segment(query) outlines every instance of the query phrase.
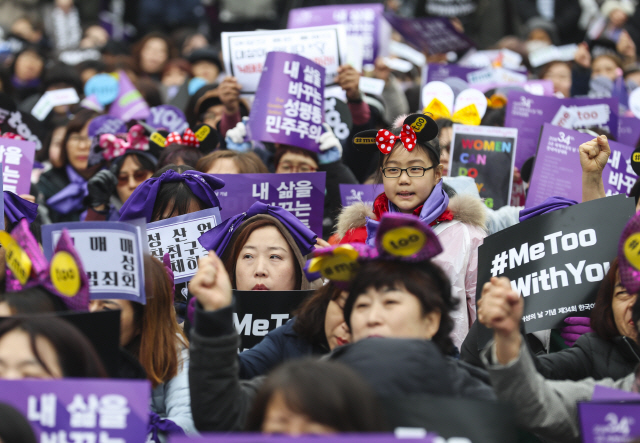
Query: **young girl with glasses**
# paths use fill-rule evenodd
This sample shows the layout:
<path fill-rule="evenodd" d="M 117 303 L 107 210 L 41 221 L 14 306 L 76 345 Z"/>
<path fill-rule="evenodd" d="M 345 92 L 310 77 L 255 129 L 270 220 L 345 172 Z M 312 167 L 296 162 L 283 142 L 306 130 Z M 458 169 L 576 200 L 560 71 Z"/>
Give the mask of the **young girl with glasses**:
<path fill-rule="evenodd" d="M 433 228 L 444 248 L 444 252 L 433 260 L 445 271 L 452 284 L 452 295 L 459 301 L 458 308 L 451 313 L 455 326 L 451 336 L 456 346 L 460 346 L 476 316 L 475 300 L 478 257 L 478 248 L 482 243 L 485 236 L 485 210 L 481 201 L 473 197 L 457 195 L 450 198 L 443 187 L 442 176 L 443 167 L 440 163 L 440 149 L 437 137 L 439 128 L 430 117 L 420 114 L 413 114 L 397 120 L 395 129 L 369 130 L 355 135 L 353 139 L 354 146 L 361 150 L 368 148 L 379 154 L 379 171 L 385 191 L 377 196 L 372 207 L 360 202 L 343 209 L 338 222 L 338 232 L 342 243 L 366 242 L 371 244 L 377 230 L 378 220 L 387 212 L 414 214 Z"/>

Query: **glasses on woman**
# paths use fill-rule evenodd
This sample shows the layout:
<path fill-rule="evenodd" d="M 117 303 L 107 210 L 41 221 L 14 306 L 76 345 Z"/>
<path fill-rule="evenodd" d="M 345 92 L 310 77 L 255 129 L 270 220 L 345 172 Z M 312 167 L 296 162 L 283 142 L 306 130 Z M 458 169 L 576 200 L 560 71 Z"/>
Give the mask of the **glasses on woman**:
<path fill-rule="evenodd" d="M 304 163 L 298 164 L 294 164 L 287 162 L 283 162 L 279 164 L 278 168 L 282 173 L 307 172 L 316 172 L 317 169 L 310 165 Z"/>
<path fill-rule="evenodd" d="M 78 133 L 74 133 L 69 136 L 68 142 L 76 144 L 85 143 L 91 143 L 91 138 L 86 136 L 82 136 L 82 135 Z"/>
<path fill-rule="evenodd" d="M 143 170 L 138 170 L 140 171 L 136 171 L 132 174 L 134 181 L 139 183 L 144 181 L 147 179 L 147 175 L 149 171 Z M 122 174 L 118 176 L 118 184 L 121 185 L 125 185 L 129 182 L 131 175 L 126 174 Z"/>
<path fill-rule="evenodd" d="M 407 168 L 389 167 L 381 169 L 383 173 L 386 178 L 399 178 L 402 174 L 403 171 L 405 171 L 409 177 L 423 177 L 426 171 L 432 169 L 437 165 L 433 165 L 430 167 L 426 168 L 418 166 L 414 166 Z"/>

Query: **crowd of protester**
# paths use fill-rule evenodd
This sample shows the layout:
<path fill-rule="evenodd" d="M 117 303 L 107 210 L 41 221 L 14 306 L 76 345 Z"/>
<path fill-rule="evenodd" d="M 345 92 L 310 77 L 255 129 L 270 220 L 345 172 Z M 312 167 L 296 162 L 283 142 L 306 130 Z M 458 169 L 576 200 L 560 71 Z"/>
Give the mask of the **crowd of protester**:
<path fill-rule="evenodd" d="M 150 432 L 163 442 L 172 434 L 243 431 L 285 435 L 390 432 L 412 415 L 391 400 L 420 407 L 417 397 L 476 401 L 478 415 L 507 403 L 509 415 L 498 426 L 518 428 L 519 441 L 580 441 L 577 403 L 590 400 L 597 385 L 638 392 L 640 355 L 638 343 L 640 273 L 620 250 L 601 282 L 590 317 L 569 317 L 564 328 L 526 335 L 522 326 L 524 300 L 506 277 L 478 280 L 479 248 L 488 236 L 531 217 L 536 210 L 524 209 L 534 158 L 514 170 L 510 204 L 494 212 L 448 170 L 454 119 L 427 113 L 421 100 L 425 66 L 413 64 L 409 70 L 396 71 L 380 57 L 362 73 L 348 63 L 340 66 L 334 82 L 342 91 L 353 124 L 348 137 L 340 138 L 324 123 L 317 153 L 299 146 L 249 139 L 246 128 L 252 117 L 252 96 L 245 94 L 238 79 L 224 71 L 220 33 L 286 28 L 290 9 L 346 3 L 337 1 L 229 0 L 109 0 L 0 0 L 0 107 L 30 115 L 46 92 L 73 88 L 80 101 L 55 107 L 42 119 L 28 121 L 43 146 L 36 152 L 30 192 L 20 195 L 4 190 L 4 231 L 19 241 L 35 265 L 25 281 L 17 279 L 5 242 L 0 257 L 0 379 L 114 378 L 148 380 L 152 390 Z M 385 10 L 403 18 L 445 17 L 477 47 L 470 52 L 424 53 L 426 63 L 460 64 L 476 50 L 507 50 L 522 58 L 520 69 L 530 79 L 550 80 L 555 98 L 611 97 L 640 88 L 640 5 L 634 0 L 385 0 Z M 88 297 L 74 303 L 36 275 L 42 226 L 53 223 L 144 220 L 151 223 L 221 206 L 217 195 L 227 174 L 277 174 L 326 172 L 323 232 L 314 232 L 284 208 L 257 201 L 199 238 L 209 255 L 199 259 L 197 272 L 189 282 L 175 283 L 171 264 L 149 255 L 144 258 L 146 302 Z M 142 120 L 124 121 L 122 130 L 95 134 L 91 124 L 107 112 L 85 96 L 85 84 L 102 73 L 128 78 L 149 107 L 172 104 L 184 113 L 190 132 L 170 133 L 160 145 Z M 241 353 L 232 291 L 258 291 L 310 291 L 288 322 L 266 334 L 261 342 Z M 581 165 L 583 202 L 605 198 L 603 173 L 614 137 L 601 127 L 590 127 L 591 140 L 573 150 Z M 86 332 L 59 318 L 70 311 L 120 312 L 118 360 L 107 366 Z M 20 413 L 0 402 L 0 442 L 37 441 Z M 384 245 L 384 234 L 398 228 L 412 229 L 425 239 L 421 249 L 395 256 Z M 343 207 L 339 185 L 378 184 L 374 205 L 358 203 Z M 482 126 L 504 126 L 507 94 L 495 88 L 485 94 L 492 104 L 479 122 Z M 572 60 L 564 58 L 533 66 L 528 56 L 537 50 L 577 43 Z M 340 278 L 321 271 L 339 258 L 350 257 L 350 272 Z M 385 82 L 381 95 L 362 92 L 359 79 L 368 75 Z M 362 149 L 352 139 L 361 133 L 391 144 Z M 640 232 L 640 216 L 631 218 L 620 241 Z M 210 138 L 191 143 L 202 124 L 210 129 Z M 444 80 L 457 93 L 469 86 L 460 79 Z M 638 203 L 640 184 L 627 195 Z M 493 340 L 479 347 L 488 327 Z M 450 417 L 460 413 L 436 401 Z M 418 132 L 411 129 L 418 118 L 426 125 Z M 479 442 L 492 426 L 477 429 Z M 0 137 L 27 138 L 4 130 Z M 395 31 L 389 38 L 407 44 Z"/>

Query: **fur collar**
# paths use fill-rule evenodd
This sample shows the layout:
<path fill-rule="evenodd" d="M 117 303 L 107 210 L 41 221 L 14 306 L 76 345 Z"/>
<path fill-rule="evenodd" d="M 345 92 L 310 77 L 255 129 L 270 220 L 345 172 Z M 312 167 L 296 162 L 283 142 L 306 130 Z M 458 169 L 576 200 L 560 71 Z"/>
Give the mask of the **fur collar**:
<path fill-rule="evenodd" d="M 473 196 L 467 195 L 457 195 L 449 200 L 448 208 L 454 215 L 454 220 L 481 228 L 486 230 L 486 224 L 487 214 L 483 201 Z M 344 207 L 339 215 L 336 230 L 339 237 L 342 238 L 349 230 L 365 226 L 367 217 L 375 219 L 372 206 L 362 203 L 355 203 L 347 207 Z"/>

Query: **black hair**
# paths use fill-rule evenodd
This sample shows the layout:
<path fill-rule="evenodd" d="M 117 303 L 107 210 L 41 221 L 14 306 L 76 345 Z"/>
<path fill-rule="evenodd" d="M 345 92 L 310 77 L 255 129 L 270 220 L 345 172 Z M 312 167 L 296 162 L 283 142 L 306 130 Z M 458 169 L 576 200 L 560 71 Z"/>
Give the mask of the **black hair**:
<path fill-rule="evenodd" d="M 330 427 L 338 432 L 379 432 L 387 430 L 379 402 L 371 387 L 351 369 L 343 364 L 333 361 L 320 361 L 316 359 L 307 358 L 291 361 L 284 364 L 269 374 L 257 394 L 247 419 L 246 430 L 258 432 L 262 430 L 269 403 L 275 394 L 281 394 L 290 410 L 304 415 L 314 422 Z"/>
<path fill-rule="evenodd" d="M 156 172 L 156 166 L 150 158 L 145 155 L 135 151 L 136 150 L 130 150 L 120 157 L 115 160 L 112 166 L 111 170 L 117 178 L 119 174 L 125 159 L 130 156 L 131 156 L 134 162 L 144 170 L 147 170 L 152 172 Z"/>
<path fill-rule="evenodd" d="M 0 295 L 0 301 L 8 304 L 12 311 L 13 315 L 21 315 L 58 312 L 63 312 L 68 311 L 68 308 L 59 297 L 42 287 L 38 286 L 15 292 L 7 292 Z"/>
<path fill-rule="evenodd" d="M 385 288 L 404 288 L 408 292 L 417 297 L 422 307 L 422 316 L 435 311 L 441 314 L 440 324 L 437 333 L 432 337 L 432 341 L 437 345 L 444 354 L 450 354 L 454 348 L 450 335 L 454 327 L 454 322 L 450 315 L 459 302 L 451 296 L 451 285 L 448 278 L 439 266 L 429 261 L 413 263 L 396 261 L 374 260 L 364 263 L 358 271 L 349 288 L 349 294 L 344 307 L 344 315 L 347 325 L 351 327 L 350 319 L 356 299 L 372 287 L 378 290 Z"/>
<path fill-rule="evenodd" d="M 203 152 L 196 148 L 191 146 L 179 144 L 172 144 L 163 149 L 158 161 L 159 166 L 163 167 L 167 165 L 174 164 L 181 159 L 183 163 L 191 168 L 195 168 L 199 159 L 203 157 Z"/>
<path fill-rule="evenodd" d="M 0 420 L 0 441 L 4 443 L 37 443 L 37 439 L 29 422 L 22 414 L 11 405 L 4 403 L 0 403 L 0 416 L 3 420 Z"/>
<path fill-rule="evenodd" d="M 506 113 L 506 108 L 487 108 L 486 112 L 484 116 L 481 121 L 481 125 L 485 126 L 504 127 L 505 123 Z"/>
<path fill-rule="evenodd" d="M 637 205 L 640 198 L 640 179 L 636 180 L 636 181 L 628 195 L 628 197 L 633 197 L 636 205 Z"/>
<path fill-rule="evenodd" d="M 164 214 L 169 213 L 171 217 L 189 213 L 189 209 L 192 201 L 195 201 L 199 206 L 199 210 L 208 209 L 212 207 L 210 202 L 204 202 L 194 194 L 184 182 L 169 182 L 161 185 L 157 195 L 152 214 L 151 222 L 165 219 Z M 159 177 L 168 170 L 172 170 L 181 174 L 186 171 L 195 170 L 187 165 L 175 165 L 171 164 L 159 169 L 153 176 L 154 178 Z"/>
<path fill-rule="evenodd" d="M 49 341 L 56 352 L 61 369 L 63 377 L 98 378 L 106 378 L 107 374 L 92 344 L 77 328 L 66 321 L 56 317 L 48 316 L 40 316 L 36 317 L 13 317 L 0 323 L 0 338 L 13 330 L 22 330 L 29 335 L 31 350 L 38 361 L 50 375 L 51 371 L 43 361 L 38 351 L 36 341 L 38 337 L 42 337 Z"/>
<path fill-rule="evenodd" d="M 298 335 L 314 345 L 318 345 L 329 351 L 329 346 L 324 326 L 326 314 L 330 301 L 338 299 L 342 291 L 333 284 L 329 282 L 317 290 L 309 297 L 304 300 L 294 313 L 296 319 L 293 325 L 293 329 Z"/>

